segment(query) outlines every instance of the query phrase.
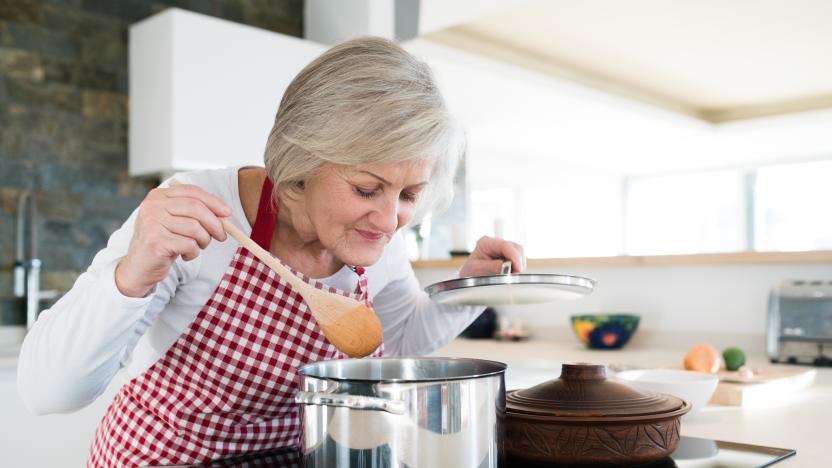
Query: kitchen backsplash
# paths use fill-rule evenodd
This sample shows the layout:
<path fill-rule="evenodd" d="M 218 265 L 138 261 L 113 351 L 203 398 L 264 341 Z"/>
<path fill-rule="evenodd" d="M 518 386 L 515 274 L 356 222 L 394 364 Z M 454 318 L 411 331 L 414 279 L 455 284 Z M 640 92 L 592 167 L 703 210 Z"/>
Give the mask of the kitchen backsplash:
<path fill-rule="evenodd" d="M 16 0 L 2 0 L 0 8 L 0 325 L 25 324 L 23 304 L 12 297 L 12 267 L 14 262 L 17 200 L 22 190 L 29 188 L 35 190 L 38 206 L 39 256 L 43 261 L 42 288 L 67 291 L 109 236 L 127 217 L 157 180 L 130 178 L 127 174 L 127 61 L 127 31 L 130 24 L 173 6 L 299 37 L 303 27 L 303 0 L 130 1 L 78 0 L 65 2 Z"/>

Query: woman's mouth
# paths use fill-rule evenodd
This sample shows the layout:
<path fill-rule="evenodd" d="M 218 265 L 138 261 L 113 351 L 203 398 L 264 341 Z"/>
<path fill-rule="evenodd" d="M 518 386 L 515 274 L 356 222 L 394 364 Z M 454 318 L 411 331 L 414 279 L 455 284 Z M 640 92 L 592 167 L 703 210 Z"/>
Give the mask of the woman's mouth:
<path fill-rule="evenodd" d="M 373 241 L 373 242 L 381 240 L 384 236 L 384 234 L 379 232 L 367 231 L 356 229 L 357 232 L 365 239 L 369 241 Z"/>

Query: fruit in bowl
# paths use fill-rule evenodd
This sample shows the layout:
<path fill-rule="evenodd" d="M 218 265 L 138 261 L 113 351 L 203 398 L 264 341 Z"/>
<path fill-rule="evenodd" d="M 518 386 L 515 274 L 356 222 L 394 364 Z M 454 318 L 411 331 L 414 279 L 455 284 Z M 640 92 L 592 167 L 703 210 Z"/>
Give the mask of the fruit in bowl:
<path fill-rule="evenodd" d="M 628 342 L 637 329 L 640 317 L 633 314 L 587 314 L 571 316 L 571 321 L 573 330 L 582 343 L 591 349 L 618 349 Z"/>

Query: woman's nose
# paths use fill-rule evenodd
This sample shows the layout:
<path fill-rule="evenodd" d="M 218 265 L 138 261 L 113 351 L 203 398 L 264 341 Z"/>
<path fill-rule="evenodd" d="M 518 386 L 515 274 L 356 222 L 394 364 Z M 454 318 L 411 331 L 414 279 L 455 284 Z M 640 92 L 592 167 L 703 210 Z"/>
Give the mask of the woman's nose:
<path fill-rule="evenodd" d="M 371 215 L 371 222 L 377 230 L 389 234 L 395 231 L 399 223 L 399 204 L 398 200 L 384 200 L 381 204 Z"/>

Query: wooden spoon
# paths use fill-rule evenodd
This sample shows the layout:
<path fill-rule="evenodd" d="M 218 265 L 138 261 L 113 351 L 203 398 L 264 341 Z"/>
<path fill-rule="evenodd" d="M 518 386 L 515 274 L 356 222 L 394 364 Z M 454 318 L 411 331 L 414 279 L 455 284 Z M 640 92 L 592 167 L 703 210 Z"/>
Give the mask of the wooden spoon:
<path fill-rule="evenodd" d="M 381 322 L 371 308 L 353 298 L 316 288 L 298 277 L 268 252 L 261 247 L 226 218 L 220 218 L 223 228 L 243 246 L 292 286 L 303 298 L 316 321 L 326 337 L 336 348 L 351 357 L 363 357 L 372 353 L 382 342 L 383 335 Z M 177 181 L 172 180 L 169 185 L 180 185 Z"/>

